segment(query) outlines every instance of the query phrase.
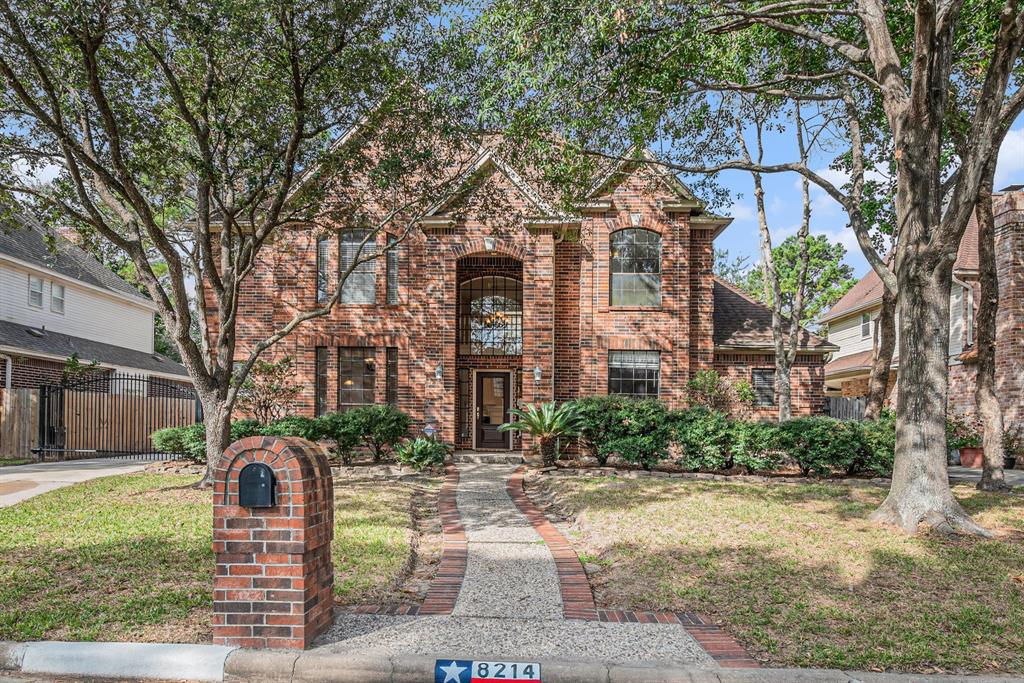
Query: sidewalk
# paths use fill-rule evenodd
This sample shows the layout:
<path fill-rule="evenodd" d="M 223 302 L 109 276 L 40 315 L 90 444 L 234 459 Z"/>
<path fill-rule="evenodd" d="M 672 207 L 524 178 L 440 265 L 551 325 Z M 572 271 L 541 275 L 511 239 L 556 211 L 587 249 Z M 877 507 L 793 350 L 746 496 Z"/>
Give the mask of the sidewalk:
<path fill-rule="evenodd" d="M 0 508 L 13 505 L 43 493 L 96 478 L 139 471 L 155 461 L 129 458 L 119 459 L 109 459 L 97 458 L 56 462 L 36 463 L 0 468 Z"/>

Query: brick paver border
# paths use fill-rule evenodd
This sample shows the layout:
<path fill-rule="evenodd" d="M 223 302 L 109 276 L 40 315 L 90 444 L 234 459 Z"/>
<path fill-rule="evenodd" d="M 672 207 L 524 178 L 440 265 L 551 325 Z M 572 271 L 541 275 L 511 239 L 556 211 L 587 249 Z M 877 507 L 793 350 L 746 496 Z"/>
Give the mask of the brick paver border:
<path fill-rule="evenodd" d="M 759 668 L 760 664 L 730 635 L 719 626 L 695 613 L 685 612 L 652 612 L 598 609 L 595 604 L 587 575 L 577 555 L 567 540 L 526 495 L 524 487 L 525 467 L 519 467 L 508 480 L 507 489 L 512 500 L 546 542 L 556 562 L 563 601 L 563 613 L 566 618 L 618 623 L 680 624 L 722 668 Z"/>
<path fill-rule="evenodd" d="M 525 494 L 523 479 L 525 467 L 518 467 L 507 482 L 507 491 L 513 502 L 530 522 L 547 545 L 555 561 L 563 604 L 563 615 L 568 619 L 598 620 L 598 613 L 587 577 L 579 558 L 566 539 Z"/>
<path fill-rule="evenodd" d="M 392 603 L 346 606 L 338 608 L 349 613 L 399 616 L 438 615 L 450 615 L 453 611 L 465 574 L 467 562 L 466 536 L 456 502 L 456 492 L 460 477 L 455 465 L 447 465 L 445 478 L 438 496 L 438 506 L 442 529 L 442 554 L 435 576 L 431 581 L 422 605 Z"/>

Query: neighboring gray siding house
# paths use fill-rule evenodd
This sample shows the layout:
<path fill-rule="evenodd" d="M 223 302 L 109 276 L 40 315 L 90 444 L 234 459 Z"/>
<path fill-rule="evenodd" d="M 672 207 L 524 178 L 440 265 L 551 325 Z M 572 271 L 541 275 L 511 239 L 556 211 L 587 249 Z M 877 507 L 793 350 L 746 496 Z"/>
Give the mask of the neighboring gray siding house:
<path fill-rule="evenodd" d="M 154 352 L 155 304 L 84 250 L 61 236 L 52 234 L 36 221 L 25 217 L 0 222 L 0 388 L 29 388 L 61 381 L 68 358 L 75 354 L 81 363 L 97 362 L 99 372 L 140 375 L 187 383 L 187 374 L 181 365 Z"/>

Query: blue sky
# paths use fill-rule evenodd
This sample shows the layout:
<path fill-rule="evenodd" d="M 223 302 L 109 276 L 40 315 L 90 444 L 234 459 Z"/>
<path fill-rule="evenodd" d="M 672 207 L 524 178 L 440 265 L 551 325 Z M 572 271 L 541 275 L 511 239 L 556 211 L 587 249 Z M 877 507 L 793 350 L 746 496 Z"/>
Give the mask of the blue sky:
<path fill-rule="evenodd" d="M 719 182 L 732 192 L 734 201 L 731 207 L 722 210 L 723 214 L 734 217 L 734 221 L 715 242 L 716 248 L 729 250 L 730 256 L 748 255 L 750 264 L 756 263 L 759 256 L 758 224 L 751 176 L 744 172 L 727 172 L 719 175 Z M 764 175 L 767 214 L 774 244 L 779 244 L 787 235 L 795 234 L 802 219 L 802 204 L 800 184 L 796 174 Z M 838 241 L 847 248 L 846 260 L 859 278 L 870 269 L 857 244 L 852 230 L 847 227 L 845 213 L 837 203 L 811 184 L 812 206 L 811 231 L 815 234 L 826 234 L 833 242 Z M 997 190 L 1012 184 L 1024 184 L 1024 116 L 1009 131 L 1000 152 L 995 182 Z M 794 157 L 779 136 L 766 140 L 766 161 L 792 161 Z M 828 170 L 828 159 L 824 158 L 811 161 L 811 166 L 817 170 Z M 841 182 L 839 175 L 829 170 L 825 177 Z"/>

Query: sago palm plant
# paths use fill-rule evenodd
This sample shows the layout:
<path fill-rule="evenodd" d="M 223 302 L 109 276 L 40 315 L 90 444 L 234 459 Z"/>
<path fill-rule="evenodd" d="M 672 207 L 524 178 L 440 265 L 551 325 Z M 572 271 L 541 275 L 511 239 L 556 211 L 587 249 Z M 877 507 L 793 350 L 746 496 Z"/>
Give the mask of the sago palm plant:
<path fill-rule="evenodd" d="M 526 434 L 537 439 L 543 466 L 550 467 L 555 465 L 555 449 L 557 440 L 563 437 L 578 436 L 581 428 L 581 419 L 576 410 L 575 405 L 567 402 L 559 405 L 554 402 L 546 402 L 539 405 L 528 405 L 525 410 L 511 409 L 510 413 L 518 419 L 500 426 L 500 431 L 515 431 Z"/>

